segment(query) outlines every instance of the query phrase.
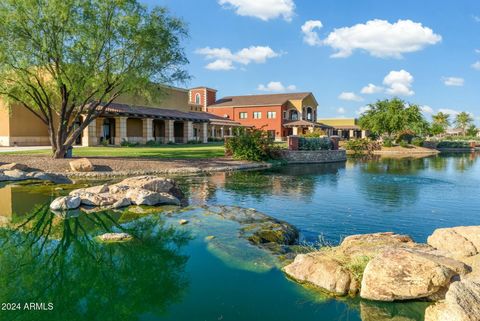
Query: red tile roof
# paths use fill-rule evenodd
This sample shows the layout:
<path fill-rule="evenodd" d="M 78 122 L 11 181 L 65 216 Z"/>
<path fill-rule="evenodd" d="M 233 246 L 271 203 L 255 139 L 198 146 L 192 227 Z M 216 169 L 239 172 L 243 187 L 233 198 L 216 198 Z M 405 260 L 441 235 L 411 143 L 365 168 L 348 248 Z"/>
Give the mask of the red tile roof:
<path fill-rule="evenodd" d="M 215 104 L 208 106 L 209 107 L 225 107 L 248 106 L 276 105 L 281 105 L 285 103 L 290 100 L 301 100 L 312 94 L 309 92 L 301 92 L 299 93 L 271 94 L 259 95 L 230 96 L 228 96 L 217 100 Z"/>

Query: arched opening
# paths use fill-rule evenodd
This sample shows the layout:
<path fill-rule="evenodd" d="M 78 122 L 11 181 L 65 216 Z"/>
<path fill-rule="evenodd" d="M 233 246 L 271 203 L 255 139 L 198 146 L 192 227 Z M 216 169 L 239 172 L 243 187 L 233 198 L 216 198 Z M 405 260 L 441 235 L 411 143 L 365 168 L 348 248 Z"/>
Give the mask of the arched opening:
<path fill-rule="evenodd" d="M 295 110 L 290 110 L 289 113 L 289 119 L 292 120 L 298 120 L 298 112 Z"/>
<path fill-rule="evenodd" d="M 306 110 L 306 119 L 309 121 L 314 121 L 313 109 L 311 107 L 307 107 Z"/>
<path fill-rule="evenodd" d="M 198 92 L 195 96 L 195 104 L 200 105 L 201 103 L 201 96 Z"/>
<path fill-rule="evenodd" d="M 102 129 L 102 135 L 100 138 L 100 142 L 104 142 L 105 141 L 109 144 L 114 144 L 115 130 L 115 119 L 113 118 L 106 118 L 103 120 Z"/>

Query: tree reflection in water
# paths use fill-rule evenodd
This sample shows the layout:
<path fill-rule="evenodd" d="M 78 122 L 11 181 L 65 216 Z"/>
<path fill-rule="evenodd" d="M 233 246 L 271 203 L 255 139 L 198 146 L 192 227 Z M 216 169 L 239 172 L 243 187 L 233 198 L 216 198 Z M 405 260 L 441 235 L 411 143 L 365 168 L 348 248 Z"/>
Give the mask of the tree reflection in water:
<path fill-rule="evenodd" d="M 145 217 L 120 225 L 113 212 L 101 212 L 93 214 L 80 213 L 80 216 L 63 219 L 51 212 L 46 204 L 34 209 L 21 224 L 11 228 L 0 228 L 0 302 L 50 302 L 54 304 L 54 311 L 21 311 L 1 312 L 11 320 L 136 320 L 143 314 L 160 315 L 164 313 L 169 305 L 180 300 L 188 286 L 184 271 L 188 257 L 179 253 L 181 248 L 187 244 L 191 238 L 188 234 L 166 227 L 160 217 L 154 215 Z M 134 235 L 134 241 L 123 243 L 100 243 L 95 240 L 95 236 L 113 230 L 122 230 Z"/>

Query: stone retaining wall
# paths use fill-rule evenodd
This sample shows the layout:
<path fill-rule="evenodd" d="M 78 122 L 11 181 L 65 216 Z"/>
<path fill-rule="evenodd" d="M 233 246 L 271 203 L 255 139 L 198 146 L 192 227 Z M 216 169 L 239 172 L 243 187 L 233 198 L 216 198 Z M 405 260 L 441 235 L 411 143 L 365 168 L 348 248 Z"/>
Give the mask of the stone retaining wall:
<path fill-rule="evenodd" d="M 327 150 L 309 151 L 287 150 L 282 150 L 280 153 L 280 158 L 290 164 L 297 164 L 320 163 L 344 162 L 347 158 L 345 150 Z"/>

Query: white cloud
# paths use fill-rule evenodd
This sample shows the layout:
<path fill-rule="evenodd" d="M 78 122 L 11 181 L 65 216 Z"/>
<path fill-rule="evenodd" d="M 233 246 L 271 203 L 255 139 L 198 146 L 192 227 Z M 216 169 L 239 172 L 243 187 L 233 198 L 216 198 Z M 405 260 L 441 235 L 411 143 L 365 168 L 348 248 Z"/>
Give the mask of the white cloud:
<path fill-rule="evenodd" d="M 460 113 L 459 111 L 452 109 L 446 108 L 442 108 L 437 111 L 440 112 L 451 115 L 452 117 L 455 116 Z"/>
<path fill-rule="evenodd" d="M 464 84 L 464 80 L 463 78 L 455 77 L 442 77 L 442 80 L 446 86 L 463 86 Z"/>
<path fill-rule="evenodd" d="M 361 93 L 364 94 L 374 94 L 382 92 L 384 89 L 383 87 L 374 85 L 375 84 L 370 83 L 369 84 L 361 89 Z"/>
<path fill-rule="evenodd" d="M 370 111 L 370 106 L 366 105 L 368 106 L 363 106 L 359 108 L 356 112 L 357 115 L 360 115 L 368 111 L 369 109 Z"/>
<path fill-rule="evenodd" d="M 296 86 L 294 85 L 285 86 L 280 82 L 274 81 L 270 81 L 267 85 L 263 85 L 263 84 L 258 85 L 257 90 L 263 91 L 276 92 L 281 92 L 292 91 L 296 90 Z"/>
<path fill-rule="evenodd" d="M 336 110 L 338 114 L 345 114 L 346 112 L 346 110 L 342 107 L 340 107 Z"/>
<path fill-rule="evenodd" d="M 480 17 L 475 15 L 472 16 L 473 18 L 476 22 L 480 22 Z"/>
<path fill-rule="evenodd" d="M 312 46 L 320 46 L 322 43 L 321 38 L 320 40 L 318 33 L 314 30 L 317 29 L 321 29 L 323 26 L 320 20 L 308 20 L 302 25 L 301 30 L 304 36 L 303 37 L 303 41 L 309 45 Z"/>
<path fill-rule="evenodd" d="M 245 65 L 252 63 L 265 63 L 268 59 L 280 56 L 281 54 L 276 52 L 267 46 L 250 46 L 250 47 L 242 49 L 233 54 L 229 48 L 212 48 L 208 47 L 197 49 L 195 53 L 202 55 L 208 60 L 212 60 L 214 61 L 206 65 L 206 68 L 212 70 L 230 70 L 235 69 L 234 63 Z"/>
<path fill-rule="evenodd" d="M 433 108 L 427 105 L 422 105 L 424 106 L 420 106 L 421 111 L 426 114 L 433 114 L 434 112 Z"/>
<path fill-rule="evenodd" d="M 475 49 L 475 53 L 480 53 L 480 49 Z"/>
<path fill-rule="evenodd" d="M 472 67 L 473 68 L 477 70 L 480 70 L 480 61 L 478 61 L 471 65 Z"/>
<path fill-rule="evenodd" d="M 414 79 L 412 75 L 408 72 L 403 69 L 399 71 L 392 71 L 383 79 L 383 84 L 387 86 L 386 92 L 391 95 L 405 96 L 409 96 L 414 95 L 414 91 L 411 89 L 412 83 Z"/>
<path fill-rule="evenodd" d="M 223 8 L 235 10 L 235 13 L 241 16 L 249 16 L 258 18 L 264 21 L 266 21 L 280 17 L 287 21 L 291 21 L 294 14 L 295 5 L 293 0 L 219 0 L 218 2 Z"/>
<path fill-rule="evenodd" d="M 363 101 L 363 98 L 359 96 L 352 92 L 342 92 L 338 97 L 339 99 L 349 101 L 355 101 L 360 102 L 358 101 Z"/>
<path fill-rule="evenodd" d="M 420 23 L 417 23 L 410 20 L 400 20 L 392 24 L 385 20 L 376 19 L 368 21 L 364 24 L 359 24 L 349 27 L 338 28 L 329 34 L 324 43 L 337 51 L 331 57 L 348 57 L 356 50 L 362 50 L 367 51 L 371 56 L 386 58 L 388 57 L 401 58 L 403 54 L 421 50 L 428 45 L 433 45 L 441 41 L 442 37 L 434 33 L 432 29 L 425 27 Z"/>

